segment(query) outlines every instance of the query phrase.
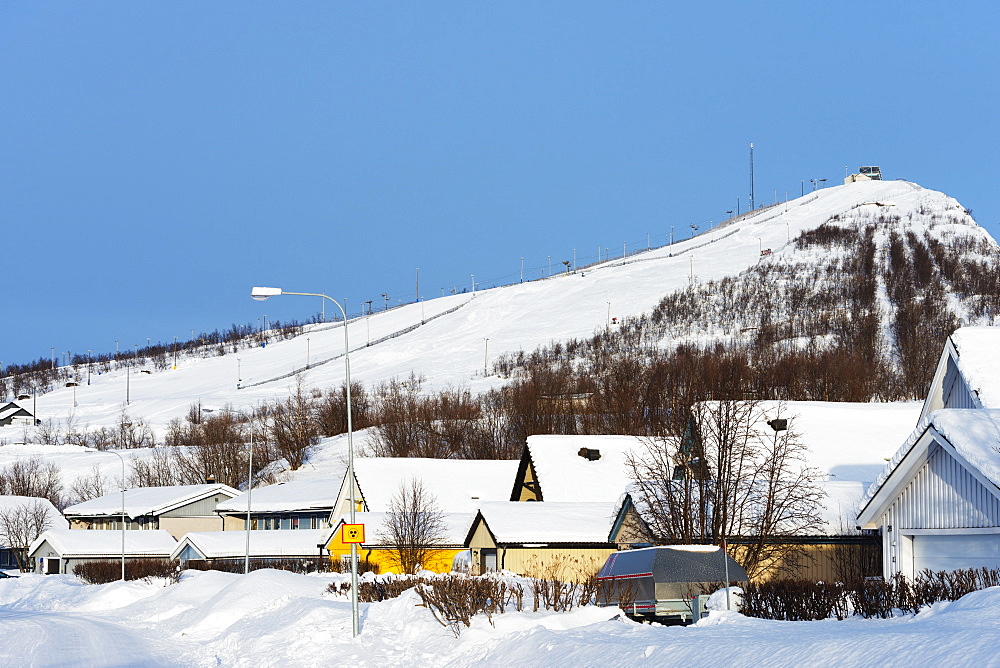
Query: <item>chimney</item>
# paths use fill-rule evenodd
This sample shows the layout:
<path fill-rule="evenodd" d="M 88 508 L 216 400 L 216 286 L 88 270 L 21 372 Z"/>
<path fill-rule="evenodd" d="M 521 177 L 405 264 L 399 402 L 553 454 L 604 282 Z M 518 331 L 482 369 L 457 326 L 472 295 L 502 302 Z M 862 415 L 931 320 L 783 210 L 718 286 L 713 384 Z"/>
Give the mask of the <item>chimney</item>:
<path fill-rule="evenodd" d="M 590 461 L 595 461 L 601 458 L 600 450 L 596 449 L 587 448 L 583 447 L 578 452 L 579 456 L 586 459 Z"/>
<path fill-rule="evenodd" d="M 216 482 L 216 478 L 214 474 L 208 474 L 205 480 L 205 484 L 215 484 Z"/>

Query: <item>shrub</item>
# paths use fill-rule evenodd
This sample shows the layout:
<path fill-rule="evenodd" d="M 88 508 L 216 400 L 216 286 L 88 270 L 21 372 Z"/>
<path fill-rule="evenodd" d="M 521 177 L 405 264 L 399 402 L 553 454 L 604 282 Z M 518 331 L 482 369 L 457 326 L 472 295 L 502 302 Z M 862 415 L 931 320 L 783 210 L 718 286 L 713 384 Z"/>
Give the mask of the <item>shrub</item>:
<path fill-rule="evenodd" d="M 952 601 L 980 589 L 1000 585 L 1000 569 L 981 568 L 941 572 L 923 571 L 911 580 L 898 573 L 888 581 L 880 577 L 866 578 L 849 583 L 815 583 L 798 580 L 774 580 L 762 583 L 751 583 L 744 590 L 743 613 L 754 617 L 792 621 L 825 619 L 831 617 L 839 619 L 854 614 L 867 618 L 887 618 L 898 612 L 915 613 L 926 606 L 939 601 Z"/>
<path fill-rule="evenodd" d="M 156 577 L 168 579 L 171 583 L 176 582 L 179 576 L 179 571 L 177 562 L 166 559 L 125 559 L 125 580 L 147 579 Z M 76 565 L 72 573 L 89 584 L 102 584 L 112 582 L 121 579 L 121 560 L 116 560 L 107 559 L 90 561 Z"/>

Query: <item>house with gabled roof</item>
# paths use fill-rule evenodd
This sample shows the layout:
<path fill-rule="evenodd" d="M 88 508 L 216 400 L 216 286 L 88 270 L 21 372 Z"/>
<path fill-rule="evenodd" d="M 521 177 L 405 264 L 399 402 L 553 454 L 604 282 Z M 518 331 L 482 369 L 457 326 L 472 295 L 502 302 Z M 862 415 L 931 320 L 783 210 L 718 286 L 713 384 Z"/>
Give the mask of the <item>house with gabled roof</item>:
<path fill-rule="evenodd" d="M 332 479 L 317 479 L 284 482 L 253 489 L 251 494 L 246 492 L 220 502 L 215 511 L 226 519 L 226 530 L 245 528 L 249 500 L 251 530 L 296 530 L 325 529 L 330 526 L 330 516 L 337 504 L 339 481 Z"/>
<path fill-rule="evenodd" d="M 387 535 L 385 524 L 388 512 L 357 512 L 353 523 L 365 525 L 365 542 L 358 545 L 359 560 L 364 564 L 374 566 L 379 573 L 396 573 L 399 569 L 398 548 Z M 465 541 L 475 513 L 446 513 L 440 513 L 441 525 L 441 534 L 435 543 L 426 563 L 421 564 L 421 569 L 446 574 L 452 570 L 456 557 L 466 550 Z M 328 531 L 325 545 L 332 560 L 350 563 L 351 545 L 343 542 L 342 526 L 351 522 L 350 515 L 346 514 L 337 521 L 332 529 Z"/>
<path fill-rule="evenodd" d="M 34 572 L 42 574 L 71 574 L 78 564 L 94 561 L 120 558 L 123 552 L 123 538 L 125 559 L 167 559 L 176 544 L 175 539 L 166 530 L 134 531 L 106 530 L 76 531 L 69 529 L 51 529 L 42 533 L 30 546 L 29 555 L 34 567 Z"/>
<path fill-rule="evenodd" d="M 239 495 L 238 490 L 220 483 L 134 488 L 124 491 L 124 509 L 126 530 L 167 530 L 176 540 L 190 531 L 224 530 L 224 520 L 215 512 L 218 504 Z M 69 520 L 71 529 L 107 530 L 120 529 L 122 520 L 123 502 L 122 492 L 113 492 L 100 497 L 67 507 L 62 513 Z"/>
<path fill-rule="evenodd" d="M 899 573 L 912 577 L 925 569 L 936 571 L 966 568 L 1000 568 L 1000 409 L 979 409 L 957 408 L 932 411 L 924 418 L 868 490 L 857 521 L 863 528 L 880 530 L 882 536 L 883 573 L 886 577 Z M 981 397 L 983 386 L 972 382 L 975 393 Z"/>
<path fill-rule="evenodd" d="M 313 562 L 319 567 L 327 558 L 324 542 L 329 534 L 329 529 L 304 529 L 296 531 L 251 531 L 249 538 L 249 553 L 251 561 L 259 566 L 261 562 L 297 559 Z M 184 568 L 189 561 L 242 563 L 247 556 L 248 537 L 245 531 L 212 531 L 208 532 L 189 532 L 177 543 L 169 555 L 170 559 L 179 560 Z"/>
<path fill-rule="evenodd" d="M 483 503 L 476 514 L 465 539 L 465 545 L 471 552 L 472 572 L 478 574 L 506 569 L 519 574 L 572 581 L 583 580 L 597 572 L 606 559 L 618 547 L 608 539 L 615 509 L 614 502 L 557 502 L 527 503 L 512 501 Z"/>
<path fill-rule="evenodd" d="M 0 408 L 0 427 L 9 426 L 30 426 L 35 423 L 35 419 L 31 412 L 24 408 L 13 402 L 10 402 Z"/>
<path fill-rule="evenodd" d="M 613 502 L 619 498 L 630 481 L 626 460 L 629 453 L 639 451 L 642 438 L 634 436 L 607 435 L 597 436 L 534 435 L 527 438 L 509 496 L 509 501 L 543 501 L 567 502 L 598 501 Z"/>
<path fill-rule="evenodd" d="M 509 497 L 511 486 L 518 464 L 517 460 L 481 460 L 410 458 L 365 457 L 354 459 L 356 511 L 385 512 L 390 502 L 398 493 L 401 485 L 407 485 L 414 480 L 419 480 L 435 499 L 439 510 L 443 512 L 474 512 L 480 502 L 505 500 Z M 337 497 L 337 505 L 331 517 L 334 522 L 350 511 L 348 477 L 345 473 Z"/>

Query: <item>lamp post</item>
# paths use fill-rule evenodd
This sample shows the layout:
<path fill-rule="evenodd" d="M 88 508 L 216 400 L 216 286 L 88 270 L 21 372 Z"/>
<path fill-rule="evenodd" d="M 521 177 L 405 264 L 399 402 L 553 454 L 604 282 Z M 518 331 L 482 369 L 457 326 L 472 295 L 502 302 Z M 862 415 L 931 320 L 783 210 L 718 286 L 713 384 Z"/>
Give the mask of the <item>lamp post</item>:
<path fill-rule="evenodd" d="M 118 457 L 121 462 L 121 581 L 125 582 L 125 523 L 126 519 L 125 506 L 125 462 L 123 456 L 119 453 L 112 450 L 107 451 Z"/>
<path fill-rule="evenodd" d="M 251 298 L 262 302 L 272 296 L 289 295 L 320 297 L 334 303 L 341 311 L 344 316 L 344 345 L 347 421 L 348 447 L 348 471 L 347 476 L 349 491 L 350 515 L 351 524 L 355 523 L 356 504 L 354 489 L 355 478 L 354 473 L 354 456 L 352 418 L 351 383 L 349 353 L 348 323 L 346 312 L 339 302 L 324 294 L 312 293 L 286 292 L 279 288 L 261 287 L 254 287 L 251 292 Z M 352 630 L 354 638 L 359 634 L 358 589 L 357 544 L 351 543 L 351 576 Z"/>
<path fill-rule="evenodd" d="M 243 412 L 226 408 L 223 413 L 239 415 L 245 418 L 249 424 L 249 437 L 247 499 L 246 523 L 245 528 L 246 537 L 245 548 L 245 555 L 244 574 L 249 574 L 250 552 L 251 508 L 253 477 L 253 420 L 251 416 Z M 209 413 L 213 412 L 213 409 L 203 408 L 202 412 Z"/>

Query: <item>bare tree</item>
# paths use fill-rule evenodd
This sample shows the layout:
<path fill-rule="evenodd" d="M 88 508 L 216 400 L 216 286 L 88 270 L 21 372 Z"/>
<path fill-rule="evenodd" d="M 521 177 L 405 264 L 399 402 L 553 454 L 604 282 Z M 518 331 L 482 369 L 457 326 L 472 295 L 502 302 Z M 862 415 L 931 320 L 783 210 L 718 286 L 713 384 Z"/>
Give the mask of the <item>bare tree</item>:
<path fill-rule="evenodd" d="M 392 545 L 396 549 L 390 553 L 390 559 L 401 573 L 415 573 L 420 566 L 425 564 L 439 552 L 446 537 L 446 528 L 443 514 L 439 509 L 436 499 L 417 477 L 406 482 L 402 482 L 397 492 L 390 501 L 383 523 L 381 537 L 385 544 Z"/>
<path fill-rule="evenodd" d="M 646 439 L 640 449 L 628 456 L 634 499 L 654 541 L 665 543 L 718 543 L 732 538 L 732 551 L 751 577 L 778 565 L 795 563 L 804 550 L 788 538 L 818 533 L 822 526 L 819 511 L 823 493 L 816 483 L 820 473 L 804 464 L 805 448 L 790 426 L 791 420 L 768 422 L 760 401 L 721 401 L 696 404 L 690 424 L 682 437 Z"/>
<path fill-rule="evenodd" d="M 303 390 L 301 379 L 299 379 L 294 393 L 287 399 L 274 405 L 269 412 L 270 437 L 279 456 L 285 459 L 292 471 L 297 470 L 307 461 L 310 451 L 319 442 L 319 425 L 315 417 L 315 399 Z"/>
<path fill-rule="evenodd" d="M 261 421 L 255 413 L 253 420 L 247 420 L 241 415 L 225 409 L 208 415 L 196 415 L 197 422 L 193 422 L 190 414 L 186 425 L 173 424 L 167 441 L 178 446 L 170 449 L 177 484 L 200 484 L 212 476 L 216 481 L 238 488 L 245 487 L 248 473 L 248 446 L 250 430 L 254 429 L 254 484 L 268 480 L 272 463 L 275 459 L 274 449 L 264 437 Z M 154 471 L 142 471 L 134 468 L 132 476 L 153 476 Z M 162 466 L 157 465 L 156 469 L 162 472 Z"/>
<path fill-rule="evenodd" d="M 80 476 L 74 480 L 70 486 L 69 493 L 69 501 L 73 504 L 80 503 L 85 501 L 103 496 L 107 491 L 108 487 L 107 482 L 101 471 L 100 465 L 96 464 L 92 467 L 90 474 Z"/>
<path fill-rule="evenodd" d="M 45 462 L 38 456 L 18 459 L 0 470 L 0 494 L 33 497 L 48 499 L 56 508 L 62 509 L 66 504 L 62 494 L 63 488 L 59 469 L 53 462 Z"/>
<path fill-rule="evenodd" d="M 20 571 L 24 572 L 28 570 L 27 554 L 31 543 L 52 525 L 49 506 L 38 499 L 10 505 L 0 510 L 0 538 L 7 547 L 12 549 Z"/>
<path fill-rule="evenodd" d="M 168 486 L 180 484 L 180 477 L 176 468 L 172 450 L 164 447 L 153 448 L 150 456 L 143 458 L 131 458 L 130 463 L 131 470 L 128 479 L 128 487 L 149 487 Z"/>

